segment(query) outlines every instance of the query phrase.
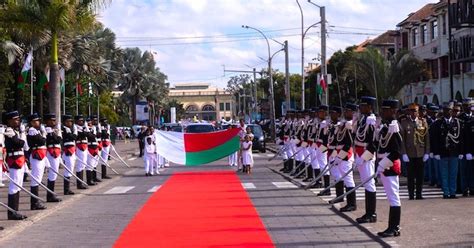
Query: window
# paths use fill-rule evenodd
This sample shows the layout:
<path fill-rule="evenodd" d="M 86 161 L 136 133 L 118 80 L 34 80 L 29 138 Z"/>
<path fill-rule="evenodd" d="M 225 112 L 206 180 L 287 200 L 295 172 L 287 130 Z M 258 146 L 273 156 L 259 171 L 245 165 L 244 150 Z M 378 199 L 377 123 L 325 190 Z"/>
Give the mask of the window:
<path fill-rule="evenodd" d="M 230 108 L 231 104 L 228 102 L 226 103 L 225 104 L 225 109 L 226 111 L 230 111 L 231 110 L 231 106 Z"/>
<path fill-rule="evenodd" d="M 447 21 L 446 14 L 442 15 L 442 34 L 445 35 L 446 35 L 447 31 Z"/>
<path fill-rule="evenodd" d="M 214 106 L 210 105 L 204 105 L 202 109 L 202 111 L 209 111 L 207 112 L 211 111 L 215 111 L 215 110 Z"/>
<path fill-rule="evenodd" d="M 409 37 L 408 39 L 409 33 L 407 32 L 403 32 L 402 35 L 402 48 L 404 49 L 408 49 L 409 45 L 408 46 L 409 41 Z"/>
<path fill-rule="evenodd" d="M 439 105 L 439 100 L 437 95 L 435 93 L 432 100 L 432 102 L 433 104 L 438 105 Z"/>
<path fill-rule="evenodd" d="M 436 19 L 435 21 L 431 22 L 431 38 L 432 40 L 437 38 L 438 36 L 438 23 Z"/>
<path fill-rule="evenodd" d="M 422 25 L 421 28 L 422 32 L 421 33 L 421 40 L 422 44 L 425 44 L 427 39 L 428 39 L 428 32 L 427 25 Z"/>
<path fill-rule="evenodd" d="M 449 76 L 449 65 L 448 56 L 444 56 L 442 57 L 441 58 L 441 77 L 444 78 Z"/>
<path fill-rule="evenodd" d="M 219 103 L 219 110 L 221 111 L 225 110 L 224 107 L 224 103 L 220 102 L 222 103 Z"/>
<path fill-rule="evenodd" d="M 186 112 L 194 112 L 198 111 L 198 107 L 195 105 L 188 105 L 190 106 L 186 107 Z"/>
<path fill-rule="evenodd" d="M 431 78 L 433 79 L 437 79 L 439 78 L 438 67 L 439 69 L 438 64 L 438 60 L 434 59 L 436 60 L 431 60 L 430 66 L 431 74 Z"/>
<path fill-rule="evenodd" d="M 418 28 L 414 28 L 412 31 L 412 47 L 416 47 L 418 45 L 419 41 Z"/>

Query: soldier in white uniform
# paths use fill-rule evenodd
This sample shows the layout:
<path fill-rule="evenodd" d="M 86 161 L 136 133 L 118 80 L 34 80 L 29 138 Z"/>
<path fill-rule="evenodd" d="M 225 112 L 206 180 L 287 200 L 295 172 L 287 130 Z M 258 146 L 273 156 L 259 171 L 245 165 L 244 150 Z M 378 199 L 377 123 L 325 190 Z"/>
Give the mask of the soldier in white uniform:
<path fill-rule="evenodd" d="M 327 150 L 329 167 L 332 163 L 336 163 L 335 160 L 338 153 L 336 149 L 337 143 L 337 139 L 336 137 L 338 133 L 340 124 L 339 119 L 342 113 L 342 108 L 337 106 L 331 106 L 329 111 L 330 113 L 330 117 L 331 121 L 328 128 Z M 344 194 L 344 182 L 339 180 L 342 176 L 338 168 L 337 164 L 332 166 L 330 169 L 330 174 L 334 181 L 340 181 L 335 184 L 336 196 L 340 196 L 340 195 Z M 344 201 L 341 199 L 335 203 Z"/>
<path fill-rule="evenodd" d="M 70 190 L 70 182 L 66 180 L 67 178 L 69 181 L 72 176 L 71 172 L 74 172 L 76 161 L 76 152 L 75 141 L 77 137 L 77 134 L 74 129 L 73 123 L 73 119 L 71 115 L 63 115 L 62 118 L 63 123 L 62 130 L 63 143 L 62 144 L 63 150 L 62 157 L 64 164 L 69 170 L 64 170 L 64 174 L 63 174 L 66 179 L 64 180 L 64 195 L 72 195 L 75 193 Z M 82 183 L 78 183 L 78 184 L 78 188 L 86 187 L 83 185 L 79 185 Z"/>
<path fill-rule="evenodd" d="M 100 128 L 100 140 L 102 149 L 100 153 L 101 159 L 102 157 L 101 166 L 101 178 L 104 179 L 111 179 L 111 177 L 107 175 L 107 167 L 104 163 L 103 161 L 107 161 L 109 157 L 111 145 L 110 134 L 110 126 L 106 118 L 101 118 L 100 123 L 101 121 L 101 125 L 97 126 Z"/>
<path fill-rule="evenodd" d="M 328 136 L 329 130 L 328 125 L 329 127 L 329 122 L 326 118 L 329 107 L 326 105 L 321 105 L 318 110 L 318 124 L 316 128 L 315 143 L 312 145 L 315 147 L 313 164 L 314 175 L 317 176 L 320 174 L 322 169 L 327 165 L 328 161 Z M 329 170 L 323 175 L 324 187 L 328 187 L 330 184 L 330 175 Z M 331 194 L 330 190 L 326 190 L 328 191 L 321 192 L 317 195 L 323 196 L 321 195 L 329 195 Z M 318 183 L 314 186 L 319 187 Z"/>
<path fill-rule="evenodd" d="M 87 164 L 88 148 L 88 144 L 86 128 L 84 121 L 84 117 L 81 115 L 76 115 L 75 118 L 75 122 L 74 129 L 77 133 L 76 144 L 76 157 L 77 161 L 76 166 L 76 176 L 82 180 L 84 174 L 83 172 Z M 88 188 L 77 180 L 77 189 L 83 189 Z"/>
<path fill-rule="evenodd" d="M 46 129 L 47 137 L 46 135 L 47 151 L 47 157 L 49 164 L 47 188 L 54 192 L 55 182 L 58 176 L 57 173 L 59 173 L 59 168 L 61 157 L 61 145 L 62 141 L 60 129 L 56 125 L 56 114 L 45 114 L 44 118 L 46 125 Z M 61 200 L 51 193 L 47 191 L 47 202 L 60 202 Z"/>

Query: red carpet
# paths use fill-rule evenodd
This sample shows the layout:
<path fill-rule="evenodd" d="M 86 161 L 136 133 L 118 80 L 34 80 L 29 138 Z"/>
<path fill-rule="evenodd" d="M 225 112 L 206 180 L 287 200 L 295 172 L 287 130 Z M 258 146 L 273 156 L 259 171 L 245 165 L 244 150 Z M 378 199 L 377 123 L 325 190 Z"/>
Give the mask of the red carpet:
<path fill-rule="evenodd" d="M 152 196 L 129 224 L 115 243 L 114 247 L 232 247 L 274 247 L 270 237 L 236 174 L 228 171 L 212 172 L 179 173 L 174 175 L 156 192 Z"/>

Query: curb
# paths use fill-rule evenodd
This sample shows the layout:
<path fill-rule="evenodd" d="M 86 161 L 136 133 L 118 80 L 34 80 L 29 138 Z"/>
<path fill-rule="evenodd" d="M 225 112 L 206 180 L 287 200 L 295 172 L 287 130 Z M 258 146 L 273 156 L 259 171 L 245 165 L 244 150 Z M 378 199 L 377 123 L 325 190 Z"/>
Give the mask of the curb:
<path fill-rule="evenodd" d="M 348 221 L 371 238 L 376 242 L 378 242 L 381 246 L 386 247 L 396 247 L 400 246 L 396 242 L 392 240 L 388 242 L 384 240 L 371 231 L 372 226 L 362 225 L 355 221 L 356 216 L 353 215 L 348 212 L 340 212 L 339 209 L 341 207 L 340 203 L 332 204 L 327 203 L 332 211 L 336 214 L 340 216 Z M 303 184 L 299 181 L 273 168 L 266 166 L 269 170 L 281 176 L 288 181 L 298 186 L 299 188 L 304 189 L 306 186 L 306 184 Z M 321 201 L 326 202 L 320 197 L 315 194 L 315 196 L 321 199 Z M 276 150 L 271 152 L 276 153 Z"/>
<path fill-rule="evenodd" d="M 132 170 L 128 170 L 116 176 L 111 179 L 104 181 L 94 187 L 90 187 L 86 190 L 76 191 L 77 193 L 69 197 L 65 198 L 59 203 L 54 204 L 53 206 L 48 206 L 47 210 L 43 210 L 26 219 L 27 220 L 17 221 L 18 223 L 11 227 L 0 231 L 0 242 L 7 240 L 14 235 L 24 230 L 33 224 L 49 216 L 61 208 L 66 207 L 70 205 L 78 200 L 99 190 L 109 185 L 118 180 L 124 176 L 132 172 Z M 125 160 L 133 156 L 127 155 L 121 158 Z M 120 161 L 114 161 L 118 163 Z"/>

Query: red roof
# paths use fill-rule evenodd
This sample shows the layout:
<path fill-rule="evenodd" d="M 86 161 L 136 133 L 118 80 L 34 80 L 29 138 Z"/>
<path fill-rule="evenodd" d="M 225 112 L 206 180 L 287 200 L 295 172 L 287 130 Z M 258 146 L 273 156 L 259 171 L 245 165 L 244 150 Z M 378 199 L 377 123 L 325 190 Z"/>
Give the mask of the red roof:
<path fill-rule="evenodd" d="M 417 23 L 423 20 L 427 19 L 431 16 L 435 14 L 435 9 L 434 7 L 438 4 L 436 3 L 429 3 L 417 11 L 408 15 L 408 17 L 397 25 L 398 27 L 403 26 L 407 24 L 412 24 Z"/>

